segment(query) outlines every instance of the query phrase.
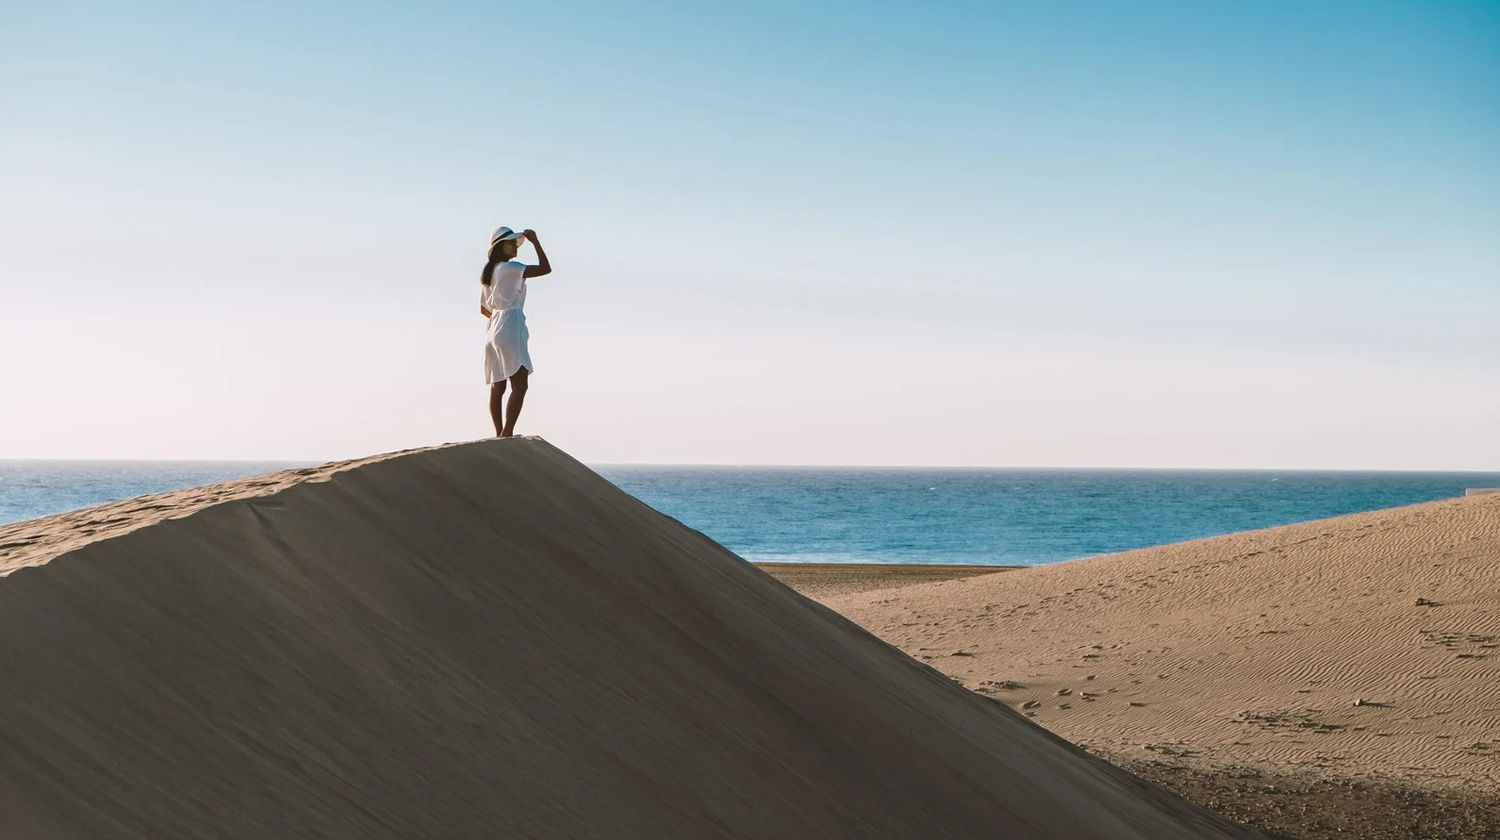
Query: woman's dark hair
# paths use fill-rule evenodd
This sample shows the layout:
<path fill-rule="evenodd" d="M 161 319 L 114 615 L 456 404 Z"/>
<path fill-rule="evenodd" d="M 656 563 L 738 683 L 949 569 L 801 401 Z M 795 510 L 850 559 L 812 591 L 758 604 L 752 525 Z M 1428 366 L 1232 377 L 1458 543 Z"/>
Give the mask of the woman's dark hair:
<path fill-rule="evenodd" d="M 487 263 L 482 271 L 481 278 L 481 283 L 487 286 L 491 284 L 493 269 L 502 261 L 498 254 L 502 246 L 506 240 L 500 240 L 493 243 L 489 251 Z"/>

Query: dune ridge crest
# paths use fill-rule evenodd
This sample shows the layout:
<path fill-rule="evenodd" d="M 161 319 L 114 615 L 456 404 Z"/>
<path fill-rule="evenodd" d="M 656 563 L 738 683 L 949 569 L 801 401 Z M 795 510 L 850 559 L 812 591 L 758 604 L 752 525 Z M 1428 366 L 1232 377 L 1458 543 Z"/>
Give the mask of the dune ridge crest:
<path fill-rule="evenodd" d="M 645 506 L 542 440 L 510 438 L 428 449 L 133 501 L 7 527 L 0 559 L 11 572 L 0 581 L 0 809 L 14 838 L 703 837 L 1235 838 L 1259 836 L 1118 770 L 914 661 L 837 614 L 791 591 L 703 536 Z"/>

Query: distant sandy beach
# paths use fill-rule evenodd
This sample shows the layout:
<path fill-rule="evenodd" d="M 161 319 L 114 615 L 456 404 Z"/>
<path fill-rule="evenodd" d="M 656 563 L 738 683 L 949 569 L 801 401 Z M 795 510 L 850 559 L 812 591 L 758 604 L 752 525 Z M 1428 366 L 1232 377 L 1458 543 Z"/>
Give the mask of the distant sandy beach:
<path fill-rule="evenodd" d="M 1072 742 L 1257 828 L 1300 838 L 1500 838 L 1500 553 L 1500 495 L 1478 495 L 994 574 L 981 567 L 931 567 L 924 572 L 941 580 L 903 583 L 903 570 L 866 566 L 827 567 L 800 580 L 795 570 L 765 569 L 975 691 L 1003 702 Z"/>
<path fill-rule="evenodd" d="M 825 563 L 763 562 L 754 565 L 806 596 L 821 599 L 882 589 L 899 588 L 918 584 L 958 579 L 1007 571 L 1020 567 L 961 564 L 859 564 Z"/>

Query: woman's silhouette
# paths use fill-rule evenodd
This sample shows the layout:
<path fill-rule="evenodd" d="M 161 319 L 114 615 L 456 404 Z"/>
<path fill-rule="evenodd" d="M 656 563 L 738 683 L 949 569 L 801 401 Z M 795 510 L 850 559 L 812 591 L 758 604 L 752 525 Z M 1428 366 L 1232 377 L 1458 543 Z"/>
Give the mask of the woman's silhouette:
<path fill-rule="evenodd" d="M 528 333 L 523 312 L 527 279 L 551 273 L 550 264 L 534 230 L 517 233 L 506 227 L 501 227 L 492 234 L 487 263 L 481 275 L 480 312 L 489 319 L 485 351 L 486 378 L 490 386 L 490 412 L 497 437 L 512 437 L 527 392 L 529 375 L 534 369 L 528 351 Z M 528 265 L 514 259 L 524 238 L 532 243 L 539 261 L 537 265 Z M 502 408 L 507 382 L 512 386 L 509 403 Z"/>

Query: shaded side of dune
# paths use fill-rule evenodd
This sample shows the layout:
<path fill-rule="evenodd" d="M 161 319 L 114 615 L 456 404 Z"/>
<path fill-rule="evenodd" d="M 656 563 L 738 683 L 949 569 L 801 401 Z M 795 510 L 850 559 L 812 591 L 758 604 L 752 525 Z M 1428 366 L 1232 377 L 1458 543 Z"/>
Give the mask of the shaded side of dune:
<path fill-rule="evenodd" d="M 832 612 L 797 595 L 702 536 L 649 509 L 541 440 L 507 440 L 426 450 L 350 467 L 309 482 L 277 485 L 81 546 L 0 580 L 0 801 L 11 837 L 209 838 L 418 837 L 800 837 L 1214 838 L 1255 836 L 1095 759 L 891 648 Z"/>

